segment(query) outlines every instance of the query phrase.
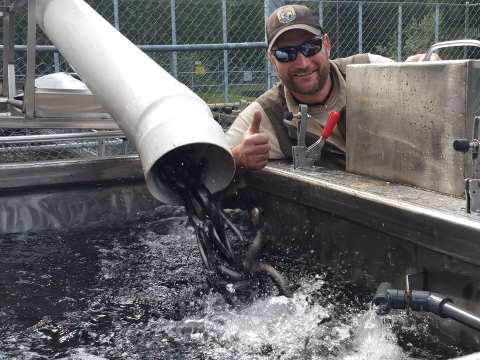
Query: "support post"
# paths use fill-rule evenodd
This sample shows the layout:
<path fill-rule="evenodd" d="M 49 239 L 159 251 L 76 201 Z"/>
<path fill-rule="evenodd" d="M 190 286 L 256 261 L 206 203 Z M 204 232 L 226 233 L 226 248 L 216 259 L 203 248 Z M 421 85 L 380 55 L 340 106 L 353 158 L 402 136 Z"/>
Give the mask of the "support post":
<path fill-rule="evenodd" d="M 113 0 L 114 12 L 114 25 L 117 30 L 119 30 L 119 7 L 118 0 Z"/>
<path fill-rule="evenodd" d="M 399 3 L 398 6 L 398 51 L 397 58 L 398 62 L 401 62 L 402 60 L 402 26 L 403 12 L 403 8 L 401 3 Z"/>
<path fill-rule="evenodd" d="M 265 58 L 268 76 L 267 79 L 267 89 L 270 89 L 279 79 L 273 66 L 270 61 L 268 54 L 268 50 L 267 50 Z M 272 13 L 279 7 L 284 5 L 284 0 L 265 0 L 264 4 L 265 16 L 265 24 Z M 267 40 L 265 37 L 265 43 Z"/>
<path fill-rule="evenodd" d="M 466 2 L 465 5 L 465 38 L 468 39 L 469 37 L 468 31 L 469 27 L 469 2 Z M 464 59 L 468 59 L 468 49 L 466 46 L 464 49 Z"/>
<path fill-rule="evenodd" d="M 176 29 L 176 5 L 175 0 L 171 0 L 170 2 L 171 6 L 171 13 L 172 35 L 172 45 L 176 45 L 177 44 Z M 173 52 L 172 53 L 172 73 L 174 78 L 178 80 L 178 55 L 176 51 L 175 51 Z"/>
<path fill-rule="evenodd" d="M 35 109 L 35 68 L 36 58 L 36 16 L 37 0 L 28 0 L 28 19 L 27 42 L 27 68 L 24 95 L 23 111 L 27 118 L 33 118 Z"/>
<path fill-rule="evenodd" d="M 4 75 L 2 90 L 2 95 L 9 98 L 13 98 L 16 94 L 11 94 L 8 89 L 15 88 L 15 70 L 14 72 L 15 64 L 14 43 L 15 21 L 15 12 L 7 12 L 4 16 L 4 40 L 3 69 Z M 10 7 L 12 0 L 5 0 L 4 4 L 6 8 Z M 9 71 L 10 67 L 13 71 L 13 78 L 9 75 Z M 12 81 L 13 83 L 13 88 L 12 85 Z"/>
<path fill-rule="evenodd" d="M 224 49 L 223 53 L 224 83 L 224 97 L 225 103 L 229 103 L 229 74 L 228 55 L 228 51 Z M 227 22 L 227 7 L 226 0 L 222 0 L 222 16 L 223 22 L 222 20 L 223 36 L 223 43 L 227 44 L 228 40 L 227 33 L 228 35 Z"/>
<path fill-rule="evenodd" d="M 358 25 L 358 29 L 359 35 L 358 33 L 359 39 L 359 54 L 363 53 L 363 3 L 359 1 L 358 8 L 359 15 L 358 20 L 359 24 Z"/>

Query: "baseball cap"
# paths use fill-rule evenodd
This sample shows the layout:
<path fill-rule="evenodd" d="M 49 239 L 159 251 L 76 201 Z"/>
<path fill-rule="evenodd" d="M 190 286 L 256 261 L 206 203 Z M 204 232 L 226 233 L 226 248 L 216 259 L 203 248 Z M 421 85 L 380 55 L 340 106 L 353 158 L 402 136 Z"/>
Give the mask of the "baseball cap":
<path fill-rule="evenodd" d="M 323 28 L 320 24 L 319 21 L 308 7 L 301 5 L 291 4 L 293 5 L 286 5 L 279 8 L 272 13 L 268 19 L 266 25 L 266 31 L 268 50 L 270 50 L 277 39 L 280 35 L 289 30 L 296 29 L 303 29 L 315 35 L 321 35 L 324 33 Z"/>

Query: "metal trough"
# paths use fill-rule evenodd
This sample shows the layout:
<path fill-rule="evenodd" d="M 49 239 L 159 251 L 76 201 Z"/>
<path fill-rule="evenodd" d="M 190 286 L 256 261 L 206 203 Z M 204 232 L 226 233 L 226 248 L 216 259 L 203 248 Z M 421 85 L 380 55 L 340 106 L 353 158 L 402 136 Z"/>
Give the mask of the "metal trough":
<path fill-rule="evenodd" d="M 410 275 L 410 288 L 441 293 L 453 299 L 456 304 L 475 313 L 480 314 L 480 222 L 477 215 L 464 213 L 464 199 L 451 197 L 411 187 L 327 169 L 308 170 L 293 170 L 290 163 L 279 161 L 272 163 L 263 170 L 247 175 L 248 188 L 239 192 L 237 196 L 225 199 L 223 206 L 247 208 L 260 205 L 265 211 L 266 241 L 274 242 L 291 251 L 313 251 L 319 263 L 333 269 L 346 278 L 370 287 L 373 295 L 375 287 L 384 280 L 393 283 L 400 289 L 406 287 L 406 275 Z M 140 161 L 137 156 L 115 158 L 70 160 L 39 164 L 9 164 L 0 166 L 0 172 L 5 180 L 1 185 L 0 233 L 27 232 L 43 229 L 64 229 L 111 218 L 126 219 L 140 212 L 153 209 L 162 204 L 150 194 L 145 182 Z M 439 326 L 450 336 L 479 350 L 480 337 L 478 333 L 462 325 L 440 318 L 435 318 Z"/>

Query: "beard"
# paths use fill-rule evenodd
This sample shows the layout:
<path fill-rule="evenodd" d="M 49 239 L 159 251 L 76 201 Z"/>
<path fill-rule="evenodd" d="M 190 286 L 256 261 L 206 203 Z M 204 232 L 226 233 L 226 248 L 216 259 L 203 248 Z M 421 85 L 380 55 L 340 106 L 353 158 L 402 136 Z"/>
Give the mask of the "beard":
<path fill-rule="evenodd" d="M 294 76 L 280 74 L 277 69 L 277 74 L 284 85 L 291 91 L 299 94 L 306 95 L 314 95 L 325 87 L 330 71 L 330 64 L 327 59 L 325 65 L 314 68 L 307 71 L 313 71 L 317 70 L 318 77 L 316 82 L 314 84 L 308 85 L 297 82 L 297 78 Z"/>

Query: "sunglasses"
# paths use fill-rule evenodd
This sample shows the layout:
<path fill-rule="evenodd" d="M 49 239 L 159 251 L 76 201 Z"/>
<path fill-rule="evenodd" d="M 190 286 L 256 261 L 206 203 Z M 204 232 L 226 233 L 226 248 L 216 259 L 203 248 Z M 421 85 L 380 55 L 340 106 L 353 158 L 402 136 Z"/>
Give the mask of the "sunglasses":
<path fill-rule="evenodd" d="M 286 47 L 271 51 L 274 57 L 280 62 L 288 62 L 293 61 L 297 58 L 297 53 L 300 52 L 306 57 L 310 57 L 320 52 L 322 48 L 324 38 L 322 37 L 311 40 L 301 44 L 301 45 L 293 47 Z"/>

